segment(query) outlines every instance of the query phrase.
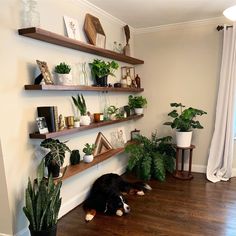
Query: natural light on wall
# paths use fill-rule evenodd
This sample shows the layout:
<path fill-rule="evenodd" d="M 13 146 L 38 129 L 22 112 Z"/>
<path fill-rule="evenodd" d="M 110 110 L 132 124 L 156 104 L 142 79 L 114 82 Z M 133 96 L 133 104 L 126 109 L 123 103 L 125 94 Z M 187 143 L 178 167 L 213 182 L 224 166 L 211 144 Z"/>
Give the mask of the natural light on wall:
<path fill-rule="evenodd" d="M 229 8 L 228 7 L 225 11 L 224 9 L 223 15 L 227 18 L 232 21 L 236 21 L 236 5 L 234 6 L 233 6 Z"/>

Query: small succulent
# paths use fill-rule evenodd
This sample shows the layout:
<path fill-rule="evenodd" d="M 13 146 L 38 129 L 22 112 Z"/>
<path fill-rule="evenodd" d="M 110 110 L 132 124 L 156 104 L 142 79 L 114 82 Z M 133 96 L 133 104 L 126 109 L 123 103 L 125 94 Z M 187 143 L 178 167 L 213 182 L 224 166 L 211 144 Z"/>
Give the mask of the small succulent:
<path fill-rule="evenodd" d="M 83 153 L 84 151 L 85 155 L 92 155 L 95 148 L 96 147 L 95 144 L 92 144 L 86 143 L 84 148 L 83 149 Z"/>
<path fill-rule="evenodd" d="M 61 63 L 55 67 L 55 72 L 59 74 L 69 74 L 71 70 L 71 67 L 67 64 L 64 62 Z"/>

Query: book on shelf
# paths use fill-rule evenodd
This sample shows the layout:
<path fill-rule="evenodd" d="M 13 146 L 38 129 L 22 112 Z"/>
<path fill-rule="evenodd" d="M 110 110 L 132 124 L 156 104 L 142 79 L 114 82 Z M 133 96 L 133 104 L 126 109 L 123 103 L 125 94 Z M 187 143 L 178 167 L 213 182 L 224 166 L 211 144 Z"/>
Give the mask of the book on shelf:
<path fill-rule="evenodd" d="M 58 123 L 58 111 L 56 106 L 45 106 L 41 107 L 37 107 L 38 117 L 45 117 L 46 122 L 48 127 L 49 132 L 55 132 L 59 130 Z"/>

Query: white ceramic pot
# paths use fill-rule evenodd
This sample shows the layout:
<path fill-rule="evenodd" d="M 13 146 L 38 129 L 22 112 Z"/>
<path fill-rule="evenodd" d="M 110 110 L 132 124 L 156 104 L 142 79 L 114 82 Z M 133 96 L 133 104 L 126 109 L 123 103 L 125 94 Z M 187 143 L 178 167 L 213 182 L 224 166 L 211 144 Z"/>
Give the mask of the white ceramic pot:
<path fill-rule="evenodd" d="M 67 74 L 58 74 L 57 72 L 57 81 L 59 85 L 70 85 L 74 84 L 72 82 L 72 75 L 71 73 Z"/>
<path fill-rule="evenodd" d="M 134 108 L 135 114 L 139 115 L 143 114 L 143 108 Z"/>
<path fill-rule="evenodd" d="M 76 128 L 80 127 L 80 121 L 74 121 L 74 127 Z"/>
<path fill-rule="evenodd" d="M 192 135 L 192 131 L 186 132 L 182 132 L 176 131 L 176 145 L 179 147 L 190 147 L 191 143 Z"/>
<path fill-rule="evenodd" d="M 90 116 L 86 115 L 87 116 L 81 116 L 80 119 L 80 125 L 82 126 L 89 125 L 91 122 Z"/>
<path fill-rule="evenodd" d="M 83 160 L 85 163 L 89 163 L 93 161 L 94 157 L 92 154 L 90 155 L 84 155 Z"/>

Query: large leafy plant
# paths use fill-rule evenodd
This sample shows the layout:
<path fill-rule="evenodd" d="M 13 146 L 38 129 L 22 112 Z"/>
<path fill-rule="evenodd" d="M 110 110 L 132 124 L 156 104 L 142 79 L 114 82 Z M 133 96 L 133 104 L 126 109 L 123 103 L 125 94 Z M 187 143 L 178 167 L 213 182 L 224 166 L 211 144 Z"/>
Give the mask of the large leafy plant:
<path fill-rule="evenodd" d="M 85 116 L 87 113 L 87 108 L 85 100 L 82 94 L 80 95 L 78 94 L 77 98 L 72 96 L 73 101 L 75 106 L 77 107 L 80 112 L 81 116 Z"/>
<path fill-rule="evenodd" d="M 25 206 L 22 208 L 30 224 L 29 227 L 32 230 L 36 231 L 40 231 L 49 229 L 55 225 L 56 225 L 58 219 L 58 215 L 61 205 L 60 189 L 61 189 L 62 182 L 60 180 L 56 185 L 54 182 L 51 175 L 47 181 L 44 177 L 45 161 L 44 158 L 38 167 L 37 172 L 37 178 L 34 182 L 29 178 L 27 187 L 25 193 Z"/>
<path fill-rule="evenodd" d="M 129 95 L 129 99 L 128 97 L 129 101 L 128 104 L 131 109 L 138 108 L 142 108 L 146 106 L 147 105 L 147 101 L 146 98 L 145 98 L 142 96 L 137 96 Z"/>
<path fill-rule="evenodd" d="M 200 122 L 195 119 L 197 116 L 201 116 L 208 113 L 205 111 L 190 107 L 185 109 L 182 108 L 186 107 L 181 103 L 171 103 L 170 106 L 173 107 L 180 108 L 178 112 L 176 109 L 173 110 L 167 115 L 174 119 L 173 120 L 172 122 L 165 122 L 164 125 L 168 125 L 171 126 L 172 129 L 176 129 L 181 132 L 186 132 L 191 130 L 192 129 L 203 129 L 203 127 L 200 123 Z"/>
<path fill-rule="evenodd" d="M 166 172 L 172 173 L 174 169 L 174 163 L 175 151 L 170 142 L 172 138 L 170 136 L 159 138 L 157 137 L 157 133 L 153 133 L 150 139 L 142 135 L 138 135 L 135 139 L 136 143 L 128 145 L 124 150 L 130 155 L 127 168 L 128 171 L 134 171 L 138 177 L 145 180 L 149 180 L 151 178 L 157 179 L 164 182 L 166 176 Z"/>
<path fill-rule="evenodd" d="M 67 145 L 66 146 L 65 142 L 61 142 L 57 139 L 53 139 L 49 138 L 50 139 L 46 139 L 41 142 L 40 146 L 45 148 L 50 149 L 50 151 L 45 157 L 45 162 L 46 166 L 49 166 L 50 163 L 55 163 L 59 166 L 62 166 L 64 162 L 65 154 L 66 151 L 71 152 L 71 151 Z"/>
<path fill-rule="evenodd" d="M 101 78 L 105 76 L 110 75 L 114 76 L 114 73 L 119 67 L 118 63 L 114 61 L 108 62 L 103 61 L 105 60 L 95 59 L 94 60 L 92 63 L 89 63 L 93 77 L 96 77 Z"/>

